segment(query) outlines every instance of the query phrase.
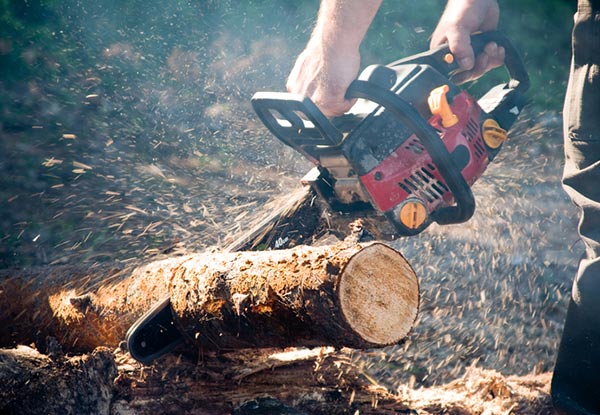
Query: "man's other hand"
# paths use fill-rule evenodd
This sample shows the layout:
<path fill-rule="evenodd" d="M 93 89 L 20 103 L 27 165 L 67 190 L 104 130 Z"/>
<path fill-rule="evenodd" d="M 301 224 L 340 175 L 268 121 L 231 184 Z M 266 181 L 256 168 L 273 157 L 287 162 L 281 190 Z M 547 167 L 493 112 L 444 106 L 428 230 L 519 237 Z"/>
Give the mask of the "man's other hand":
<path fill-rule="evenodd" d="M 455 82 L 460 83 L 478 78 L 488 71 L 503 64 L 506 50 L 493 42 L 487 44 L 482 52 L 475 58 L 470 39 L 470 35 L 477 32 L 496 30 L 498 25 L 499 15 L 499 8 L 496 0 L 449 0 L 445 9 L 432 36 L 430 47 L 435 47 L 448 42 L 450 50 L 457 61 L 462 72 L 458 73 L 454 78 Z"/>

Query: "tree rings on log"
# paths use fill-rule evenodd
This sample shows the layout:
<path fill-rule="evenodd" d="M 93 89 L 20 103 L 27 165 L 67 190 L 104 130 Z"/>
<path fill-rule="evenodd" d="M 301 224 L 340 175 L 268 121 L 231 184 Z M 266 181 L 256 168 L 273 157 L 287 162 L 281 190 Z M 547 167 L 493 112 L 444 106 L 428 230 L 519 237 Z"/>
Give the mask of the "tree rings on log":
<path fill-rule="evenodd" d="M 399 342 L 407 336 L 413 326 L 417 316 L 419 305 L 419 288 L 417 279 L 411 267 L 404 257 L 386 245 L 380 244 L 373 244 L 371 248 L 360 251 L 350 258 L 339 280 L 338 287 L 340 308 L 345 319 L 352 329 L 368 342 L 382 345 Z"/>

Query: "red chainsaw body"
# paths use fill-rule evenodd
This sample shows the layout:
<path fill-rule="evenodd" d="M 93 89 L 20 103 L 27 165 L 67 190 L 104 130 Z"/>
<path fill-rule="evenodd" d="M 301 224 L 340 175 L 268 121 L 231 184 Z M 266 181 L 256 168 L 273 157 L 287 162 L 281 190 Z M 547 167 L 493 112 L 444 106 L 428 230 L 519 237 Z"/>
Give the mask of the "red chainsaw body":
<path fill-rule="evenodd" d="M 360 177 L 362 183 L 376 208 L 382 212 L 389 211 L 409 198 L 416 198 L 421 200 L 430 213 L 443 205 L 451 205 L 454 201 L 452 194 L 428 153 L 415 135 L 412 135 L 394 151 L 375 169 Z M 479 105 L 465 90 L 454 97 L 451 107 L 459 122 L 446 129 L 441 124 L 439 116 L 434 115 L 428 121 L 440 134 L 440 138 L 450 154 L 461 154 L 458 164 L 465 165 L 460 172 L 470 186 L 482 175 L 489 163 L 488 154 L 481 133 L 482 111 Z M 462 151 L 456 151 L 460 146 Z"/>

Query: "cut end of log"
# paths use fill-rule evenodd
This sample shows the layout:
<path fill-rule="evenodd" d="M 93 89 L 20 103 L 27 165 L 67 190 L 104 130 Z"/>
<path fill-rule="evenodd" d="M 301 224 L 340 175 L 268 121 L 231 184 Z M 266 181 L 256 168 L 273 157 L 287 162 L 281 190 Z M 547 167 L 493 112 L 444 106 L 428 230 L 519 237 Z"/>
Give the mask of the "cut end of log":
<path fill-rule="evenodd" d="M 387 345 L 397 343 L 405 338 L 413 327 L 417 317 L 419 305 L 419 287 L 416 275 L 411 266 L 401 254 L 387 245 L 377 243 L 366 247 L 354 255 L 346 265 L 338 285 L 340 306 L 343 316 L 352 329 L 360 335 L 363 339 L 376 345 Z"/>

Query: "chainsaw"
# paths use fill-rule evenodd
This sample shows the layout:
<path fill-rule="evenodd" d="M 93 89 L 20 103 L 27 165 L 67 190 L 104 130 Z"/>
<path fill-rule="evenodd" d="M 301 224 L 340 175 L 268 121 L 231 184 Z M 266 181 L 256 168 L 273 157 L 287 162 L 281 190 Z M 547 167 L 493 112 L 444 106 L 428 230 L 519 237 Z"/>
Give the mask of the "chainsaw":
<path fill-rule="evenodd" d="M 488 42 L 495 42 L 506 50 L 505 64 L 510 80 L 493 87 L 477 100 L 450 80 L 459 68 L 447 45 L 384 65 L 373 65 L 366 68 L 347 90 L 346 98 L 358 100 L 346 115 L 327 119 L 309 98 L 289 93 L 257 92 L 251 102 L 259 118 L 274 136 L 309 159 L 316 166 L 301 180 L 314 190 L 332 211 L 343 213 L 353 212 L 383 219 L 377 236 L 387 239 L 418 234 L 434 222 L 444 225 L 465 222 L 474 214 L 475 202 L 471 187 L 499 152 L 510 128 L 525 105 L 524 94 L 529 85 L 528 75 L 518 52 L 508 39 L 497 31 L 474 34 L 470 39 L 475 55 L 481 53 Z"/>
<path fill-rule="evenodd" d="M 433 222 L 444 224 L 465 222 L 473 215 L 475 206 L 471 185 L 478 179 L 498 153 L 511 127 L 525 104 L 524 94 L 529 84 L 528 75 L 516 50 L 506 38 L 497 32 L 486 32 L 470 37 L 475 54 L 481 53 L 486 44 L 493 41 L 504 47 L 506 52 L 505 64 L 511 80 L 492 88 L 477 101 L 466 91 L 453 84 L 450 79 L 458 68 L 448 47 L 444 46 L 385 65 L 368 66 L 347 90 L 347 99 L 359 99 L 348 114 L 329 120 L 308 98 L 287 93 L 259 92 L 252 99 L 252 104 L 260 119 L 276 137 L 308 158 L 316 165 L 303 179 L 333 211 L 378 218 L 379 235 L 388 239 L 398 236 L 418 234 Z M 146 364 L 172 350 L 185 340 L 174 322 L 169 297 L 156 304 L 130 327 L 127 334 L 127 348 L 136 360 Z"/>

